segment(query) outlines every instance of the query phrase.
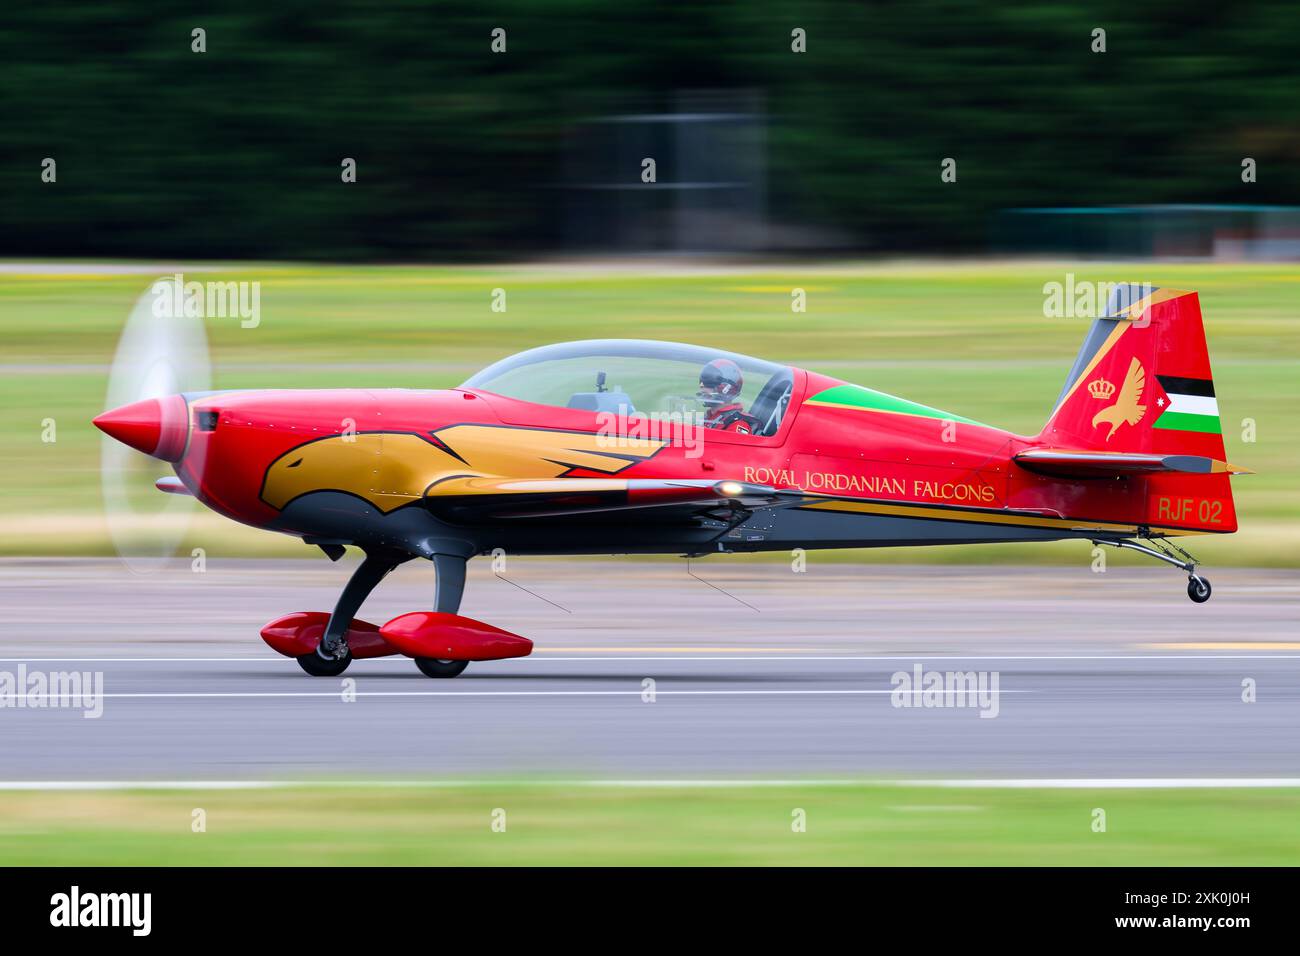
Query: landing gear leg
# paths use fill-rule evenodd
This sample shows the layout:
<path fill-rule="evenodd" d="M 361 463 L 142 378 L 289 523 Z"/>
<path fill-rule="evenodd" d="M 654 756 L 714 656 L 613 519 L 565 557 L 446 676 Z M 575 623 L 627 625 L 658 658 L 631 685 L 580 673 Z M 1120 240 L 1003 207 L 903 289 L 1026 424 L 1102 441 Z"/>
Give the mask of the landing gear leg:
<path fill-rule="evenodd" d="M 463 594 L 466 577 L 467 558 L 448 554 L 437 554 L 432 557 L 436 575 L 434 610 L 441 613 L 458 614 Z"/>
<path fill-rule="evenodd" d="M 466 576 L 467 557 L 449 554 L 435 554 L 432 559 L 436 575 L 434 610 L 439 613 L 458 614 L 463 594 Z M 467 668 L 468 661 L 447 660 L 416 657 L 414 661 L 421 672 L 431 678 L 455 678 Z"/>
<path fill-rule="evenodd" d="M 1122 549 L 1134 550 L 1170 564 L 1188 573 L 1187 595 L 1194 603 L 1205 603 L 1211 596 L 1211 586 L 1208 580 L 1197 573 L 1198 563 L 1188 552 L 1170 542 L 1147 538 L 1152 543 L 1150 547 L 1131 540 L 1116 540 L 1094 539 L 1092 543 L 1096 545 L 1107 545 Z"/>
<path fill-rule="evenodd" d="M 304 671 L 314 676 L 336 676 L 342 673 L 352 661 L 346 639 L 347 631 L 361 605 L 378 584 L 394 567 L 410 559 L 410 555 L 386 551 L 368 551 L 364 560 L 354 573 L 338 599 L 320 643 L 315 651 L 296 658 Z"/>

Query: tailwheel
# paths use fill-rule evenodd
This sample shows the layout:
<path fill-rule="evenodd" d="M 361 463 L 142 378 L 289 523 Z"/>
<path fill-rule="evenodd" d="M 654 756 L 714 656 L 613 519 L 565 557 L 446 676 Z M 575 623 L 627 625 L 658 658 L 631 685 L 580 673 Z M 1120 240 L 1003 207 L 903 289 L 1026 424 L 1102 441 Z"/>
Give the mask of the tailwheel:
<path fill-rule="evenodd" d="M 350 652 L 339 658 L 325 658 L 315 651 L 296 657 L 299 666 L 309 675 L 320 677 L 333 677 L 342 674 L 353 660 Z"/>
<path fill-rule="evenodd" d="M 1189 577 L 1187 590 L 1189 598 L 1196 603 L 1205 603 L 1211 596 L 1211 586 L 1208 580 L 1192 573 Z"/>
<path fill-rule="evenodd" d="M 414 657 L 414 661 L 421 672 L 426 676 L 432 678 L 453 678 L 461 674 L 466 668 L 469 662 L 465 660 L 446 660 L 424 657 Z"/>

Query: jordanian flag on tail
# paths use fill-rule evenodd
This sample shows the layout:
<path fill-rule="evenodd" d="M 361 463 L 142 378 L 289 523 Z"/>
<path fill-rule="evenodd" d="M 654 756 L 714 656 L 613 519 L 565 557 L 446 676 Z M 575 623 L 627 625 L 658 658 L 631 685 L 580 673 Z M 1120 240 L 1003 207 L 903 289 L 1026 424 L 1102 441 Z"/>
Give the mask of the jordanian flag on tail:
<path fill-rule="evenodd" d="M 1160 375 L 1156 376 L 1165 395 L 1159 397 L 1167 400 L 1165 404 L 1157 406 L 1160 412 L 1153 424 L 1152 428 L 1222 434 L 1217 404 L 1212 380 Z"/>

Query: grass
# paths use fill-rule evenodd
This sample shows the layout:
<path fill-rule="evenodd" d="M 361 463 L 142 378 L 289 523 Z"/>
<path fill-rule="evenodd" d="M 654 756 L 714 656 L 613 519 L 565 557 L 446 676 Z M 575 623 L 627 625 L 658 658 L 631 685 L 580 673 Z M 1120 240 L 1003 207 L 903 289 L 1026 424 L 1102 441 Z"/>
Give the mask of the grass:
<path fill-rule="evenodd" d="M 1300 790 L 1068 790 L 962 789 L 864 784 L 739 787 L 600 787 L 543 782 L 403 787 L 302 787 L 280 790 L 128 792 L 11 792 L 0 794 L 0 865 L 729 865 L 1292 865 L 1300 852 Z M 194 809 L 204 810 L 206 832 L 193 832 Z M 806 813 L 806 832 L 792 831 L 797 809 Z M 493 832 L 494 811 L 504 811 L 505 832 Z M 1105 833 L 1092 829 L 1097 808 L 1105 812 Z"/>
<path fill-rule="evenodd" d="M 1300 565 L 1300 418 L 1300 273 L 1288 266 L 1214 264 L 881 263 L 872 265 L 763 267 L 706 271 L 563 267 L 327 267 L 267 264 L 231 265 L 192 278 L 262 282 L 260 326 L 244 330 L 235 319 L 208 321 L 216 387 L 398 386 L 432 388 L 457 384 L 483 364 L 520 349 L 563 339 L 614 336 L 683 340 L 781 359 L 1023 433 L 1040 428 L 1085 330 L 1084 320 L 1043 318 L 1043 284 L 1074 272 L 1077 280 L 1138 280 L 1201 291 L 1230 460 L 1259 472 L 1234 482 L 1243 530 L 1231 538 L 1196 543 L 1208 563 Z M 99 503 L 99 437 L 88 421 L 103 408 L 108 369 L 123 320 L 152 279 L 145 275 L 99 275 L 65 264 L 0 274 L 0 430 L 5 455 L 0 473 L 0 554 L 111 554 Z M 198 522 L 185 545 L 205 547 L 210 554 L 301 554 L 302 544 L 213 519 Z M 925 550 L 925 560 L 1080 561 L 1076 550 L 999 546 Z M 790 289 L 807 291 L 808 312 L 790 312 Z M 492 289 L 506 289 L 507 312 L 489 310 Z M 897 552 L 853 552 L 852 559 L 898 560 Z M 57 442 L 41 441 L 44 420 L 56 421 Z M 1257 440 L 1245 444 L 1241 422 L 1254 420 Z"/>

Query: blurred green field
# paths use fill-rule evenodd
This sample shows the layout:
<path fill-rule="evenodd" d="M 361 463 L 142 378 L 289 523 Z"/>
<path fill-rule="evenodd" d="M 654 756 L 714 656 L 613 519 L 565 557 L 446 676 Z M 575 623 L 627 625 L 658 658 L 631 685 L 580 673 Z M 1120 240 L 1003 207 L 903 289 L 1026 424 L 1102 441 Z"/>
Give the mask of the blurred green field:
<path fill-rule="evenodd" d="M 1087 327 L 1083 319 L 1043 318 L 1043 285 L 1073 271 L 1077 281 L 1143 281 L 1201 292 L 1229 458 L 1259 473 L 1234 480 L 1242 531 L 1228 538 L 1195 541 L 1195 553 L 1209 564 L 1300 565 L 1300 418 L 1300 269 L 1283 265 L 938 262 L 697 268 L 684 261 L 630 266 L 591 264 L 483 267 L 228 265 L 186 278 L 261 282 L 261 324 L 244 330 L 235 319 L 208 320 L 216 387 L 454 386 L 487 362 L 527 347 L 576 337 L 637 337 L 690 341 L 783 360 L 1019 432 L 1036 432 L 1045 418 Z M 0 554 L 111 554 L 101 514 L 98 465 L 100 437 L 89 422 L 103 407 L 108 368 L 124 318 L 152 280 L 149 274 L 104 274 L 100 267 L 64 263 L 0 268 L 0 427 L 5 455 L 0 473 Z M 1088 547 L 1075 543 L 1048 547 L 998 546 L 847 553 L 853 560 L 1085 561 Z M 204 546 L 210 555 L 303 554 L 302 543 L 245 529 L 206 514 L 195 519 L 188 546 Z M 791 312 L 791 288 L 807 291 L 807 313 Z M 507 312 L 492 312 L 489 304 L 495 287 L 507 291 Z M 42 442 L 42 421 L 57 422 L 57 442 Z M 1243 420 L 1254 420 L 1257 441 L 1243 442 Z"/>
<path fill-rule="evenodd" d="M 1140 790 L 952 789 L 920 786 L 785 784 L 753 787 L 595 786 L 539 783 L 395 787 L 298 787 L 284 790 L 0 793 L 0 865 L 940 865 L 1128 865 L 1161 866 L 1293 865 L 1300 850 L 1300 792 L 1293 790 Z M 206 832 L 192 830 L 195 809 L 204 810 Z M 1105 833 L 1093 830 L 1096 809 L 1105 811 Z M 797 810 L 804 810 L 805 832 L 794 831 Z M 493 831 L 493 820 L 504 820 L 504 832 Z"/>

